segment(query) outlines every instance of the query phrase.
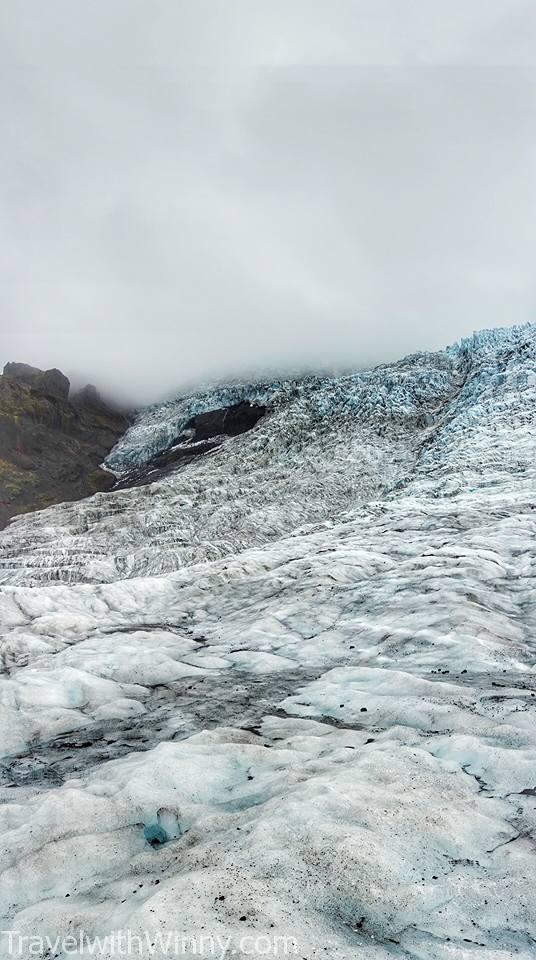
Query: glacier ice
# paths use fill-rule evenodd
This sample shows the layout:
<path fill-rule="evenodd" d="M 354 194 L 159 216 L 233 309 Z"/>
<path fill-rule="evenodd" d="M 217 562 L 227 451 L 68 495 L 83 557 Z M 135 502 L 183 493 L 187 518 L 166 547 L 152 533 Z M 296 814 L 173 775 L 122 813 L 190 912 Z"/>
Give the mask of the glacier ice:
<path fill-rule="evenodd" d="M 528 960 L 536 950 L 536 673 L 536 327 L 484 331 L 437 354 L 422 354 L 352 376 L 217 387 L 142 411 L 106 464 L 120 475 L 165 447 L 193 414 L 248 398 L 266 404 L 270 412 L 251 432 L 228 440 L 215 452 L 151 485 L 116 491 L 18 518 L 0 535 L 2 633 L 0 643 L 0 898 L 3 930 L 60 938 L 81 927 L 92 937 L 127 928 L 132 934 L 204 931 L 230 939 L 238 957 L 243 931 L 295 938 L 298 956 L 414 960 Z"/>

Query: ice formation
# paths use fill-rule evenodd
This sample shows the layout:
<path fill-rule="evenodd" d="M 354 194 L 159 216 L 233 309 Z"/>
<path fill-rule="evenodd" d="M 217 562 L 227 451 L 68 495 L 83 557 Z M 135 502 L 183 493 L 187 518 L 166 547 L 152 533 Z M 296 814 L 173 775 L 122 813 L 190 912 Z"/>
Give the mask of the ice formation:
<path fill-rule="evenodd" d="M 194 414 L 249 398 L 270 410 L 254 429 L 155 484 L 104 494 L 18 518 L 0 536 L 2 633 L 0 690 L 2 929 L 54 940 L 82 928 L 98 938 L 122 929 L 146 937 L 159 958 L 162 930 L 221 937 L 235 957 L 253 955 L 243 933 L 264 937 L 259 954 L 281 955 L 281 937 L 294 940 L 297 957 L 375 960 L 530 960 L 536 953 L 536 680 L 534 669 L 536 625 L 536 326 L 482 332 L 437 354 L 423 354 L 352 376 L 221 387 L 145 410 L 109 456 L 108 467 L 121 474 L 165 448 Z"/>

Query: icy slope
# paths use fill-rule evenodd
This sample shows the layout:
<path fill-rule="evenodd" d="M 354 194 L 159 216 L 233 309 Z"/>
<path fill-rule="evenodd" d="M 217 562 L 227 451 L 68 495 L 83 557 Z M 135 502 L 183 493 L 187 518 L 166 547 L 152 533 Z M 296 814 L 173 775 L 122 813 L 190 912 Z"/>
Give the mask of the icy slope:
<path fill-rule="evenodd" d="M 415 476 L 433 492 L 446 493 L 482 482 L 495 484 L 530 465 L 533 440 L 528 432 L 534 409 L 534 326 L 483 333 L 442 353 L 414 355 L 394 365 L 344 378 L 303 380 L 260 386 L 237 386 L 162 405 L 145 413 L 110 455 L 109 467 L 127 469 L 167 446 L 193 414 L 245 398 L 267 404 L 272 412 L 249 433 L 233 439 L 205 460 L 150 486 L 93 497 L 80 504 L 66 504 L 14 522 L 2 538 L 0 550 L 0 582 L 40 582 L 51 580 L 98 582 L 170 571 L 206 559 L 211 560 L 288 534 L 300 526 L 336 518 L 356 504 L 397 494 Z"/>
<path fill-rule="evenodd" d="M 420 356 L 352 378 L 241 388 L 249 398 L 261 389 L 273 412 L 252 431 L 152 488 L 134 488 L 17 520 L 3 535 L 5 586 L 1 587 L 3 676 L 0 681 L 2 780 L 0 887 L 2 929 L 56 937 L 82 929 L 91 937 L 123 929 L 154 942 L 162 932 L 230 938 L 236 956 L 253 955 L 246 934 L 263 938 L 257 955 L 274 955 L 274 936 L 294 938 L 299 957 L 529 960 L 536 948 L 534 835 L 536 827 L 536 484 L 535 480 L 536 330 L 530 327 L 478 336 L 441 354 Z M 153 409 L 113 452 L 116 466 L 150 455 L 146 424 L 158 421 Z M 195 405 L 222 405 L 205 395 L 161 408 L 163 446 Z"/>

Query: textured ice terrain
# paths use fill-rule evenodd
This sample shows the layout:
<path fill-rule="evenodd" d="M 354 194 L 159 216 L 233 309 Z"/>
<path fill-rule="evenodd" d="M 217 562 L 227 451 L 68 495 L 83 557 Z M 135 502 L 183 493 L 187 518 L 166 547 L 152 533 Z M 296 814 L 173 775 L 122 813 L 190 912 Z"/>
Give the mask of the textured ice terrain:
<path fill-rule="evenodd" d="M 2 928 L 55 938 L 82 928 L 92 937 L 123 929 L 155 939 L 162 930 L 230 937 L 236 957 L 249 955 L 239 939 L 245 934 L 294 937 L 297 957 L 442 960 L 527 960 L 536 954 L 536 327 L 485 332 L 437 354 L 422 354 L 351 377 L 226 387 L 155 407 L 143 414 L 108 458 L 110 468 L 125 472 L 167 446 L 193 414 L 244 398 L 268 404 L 269 413 L 253 430 L 153 485 L 104 494 L 17 519 L 2 535 L 0 726 L 0 891 Z"/>

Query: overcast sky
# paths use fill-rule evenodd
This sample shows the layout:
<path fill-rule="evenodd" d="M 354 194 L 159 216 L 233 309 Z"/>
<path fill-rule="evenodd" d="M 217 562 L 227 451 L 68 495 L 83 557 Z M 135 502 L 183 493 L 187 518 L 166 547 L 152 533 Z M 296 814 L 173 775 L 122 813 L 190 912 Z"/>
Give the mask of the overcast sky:
<path fill-rule="evenodd" d="M 1 0 L 0 319 L 3 329 L 0 358 L 56 367 L 141 404 L 198 380 L 277 369 L 356 367 L 391 359 L 418 348 L 435 349 L 479 328 L 535 320 L 536 180 L 536 8 L 533 0 L 142 0 Z"/>

